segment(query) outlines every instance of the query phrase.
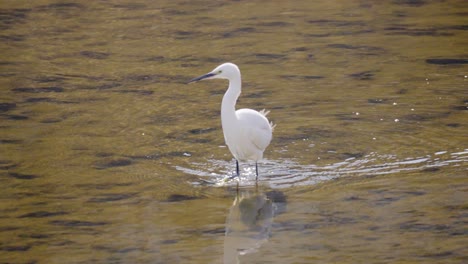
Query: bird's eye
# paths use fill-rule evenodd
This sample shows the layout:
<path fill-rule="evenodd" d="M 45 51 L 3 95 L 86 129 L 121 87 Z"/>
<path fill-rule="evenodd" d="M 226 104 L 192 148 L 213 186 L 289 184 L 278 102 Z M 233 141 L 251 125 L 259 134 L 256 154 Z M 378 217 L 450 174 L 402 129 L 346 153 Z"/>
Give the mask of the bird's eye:
<path fill-rule="evenodd" d="M 220 70 L 216 73 L 219 74 L 223 73 L 222 72 L 222 70 Z"/>

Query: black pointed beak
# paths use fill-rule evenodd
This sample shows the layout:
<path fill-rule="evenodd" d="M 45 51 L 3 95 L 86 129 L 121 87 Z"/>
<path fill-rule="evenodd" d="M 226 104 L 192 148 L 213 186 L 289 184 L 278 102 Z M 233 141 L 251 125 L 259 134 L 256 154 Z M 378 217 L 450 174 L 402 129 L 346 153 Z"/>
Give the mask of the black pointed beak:
<path fill-rule="evenodd" d="M 207 74 L 200 76 L 190 80 L 188 83 L 196 82 L 207 78 L 211 77 L 215 75 L 214 73 L 207 73 Z"/>

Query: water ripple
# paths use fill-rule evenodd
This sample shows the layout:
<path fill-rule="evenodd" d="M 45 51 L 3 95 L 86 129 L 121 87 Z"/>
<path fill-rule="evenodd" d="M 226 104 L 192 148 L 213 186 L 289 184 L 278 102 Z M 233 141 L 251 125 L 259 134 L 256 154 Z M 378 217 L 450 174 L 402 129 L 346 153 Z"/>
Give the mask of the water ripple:
<path fill-rule="evenodd" d="M 260 174 L 259 181 L 267 184 L 272 188 L 286 188 L 296 186 L 313 185 L 325 181 L 348 176 L 373 176 L 404 172 L 408 172 L 422 170 L 431 170 L 442 167 L 451 166 L 461 166 L 468 161 L 468 148 L 462 151 L 450 153 L 447 151 L 440 151 L 426 156 L 400 159 L 392 155 L 382 155 L 377 153 L 373 153 L 359 158 L 350 158 L 343 161 L 320 166 L 316 165 L 304 165 L 292 160 L 266 160 L 259 164 Z M 190 168 L 180 166 L 176 166 L 176 169 L 185 173 L 198 176 L 201 179 L 197 182 L 193 182 L 194 185 L 207 184 L 212 184 L 216 186 L 222 186 L 238 184 L 245 185 L 250 185 L 255 184 L 255 170 L 253 164 L 244 164 L 240 179 L 240 182 L 234 175 L 233 161 L 224 161 L 211 159 L 204 163 L 192 163 Z"/>

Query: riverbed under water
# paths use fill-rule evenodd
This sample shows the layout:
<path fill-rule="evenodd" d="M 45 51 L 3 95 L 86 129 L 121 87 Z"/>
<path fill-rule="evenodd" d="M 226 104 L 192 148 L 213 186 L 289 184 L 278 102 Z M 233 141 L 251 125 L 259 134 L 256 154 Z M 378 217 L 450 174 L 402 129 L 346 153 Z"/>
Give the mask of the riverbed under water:
<path fill-rule="evenodd" d="M 468 59 L 467 6 L 465 1 L 215 1 L 40 1 L 4 1 L 0 9 L 0 178 L 0 263 L 467 263 L 468 119 Z M 219 79 L 186 85 L 187 80 L 208 72 L 225 61 L 235 62 L 242 72 L 243 90 L 237 108 L 270 109 L 269 117 L 276 125 L 272 142 L 259 165 L 259 182 L 255 182 L 255 164 L 241 162 L 241 178 L 232 179 L 236 164 L 224 144 L 220 121 L 220 102 L 228 82 Z"/>

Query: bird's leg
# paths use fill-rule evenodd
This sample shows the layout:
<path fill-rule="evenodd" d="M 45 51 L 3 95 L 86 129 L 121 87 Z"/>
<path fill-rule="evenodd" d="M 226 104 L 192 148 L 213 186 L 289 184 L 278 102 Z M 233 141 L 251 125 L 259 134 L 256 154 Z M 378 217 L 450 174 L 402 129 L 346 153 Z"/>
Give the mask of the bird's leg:
<path fill-rule="evenodd" d="M 227 179 L 230 180 L 231 180 L 235 178 L 237 176 L 240 180 L 240 174 L 239 163 L 237 159 L 236 160 L 236 175 L 233 175 Z"/>
<path fill-rule="evenodd" d="M 256 161 L 256 167 L 255 165 L 256 169 L 256 181 L 258 181 L 258 164 Z"/>

